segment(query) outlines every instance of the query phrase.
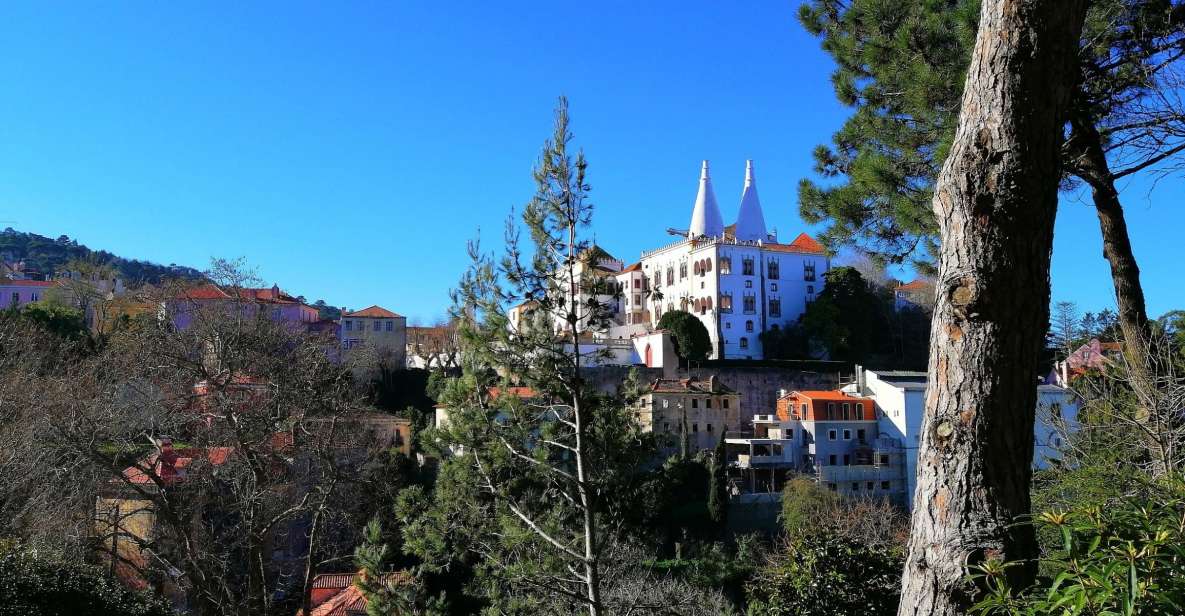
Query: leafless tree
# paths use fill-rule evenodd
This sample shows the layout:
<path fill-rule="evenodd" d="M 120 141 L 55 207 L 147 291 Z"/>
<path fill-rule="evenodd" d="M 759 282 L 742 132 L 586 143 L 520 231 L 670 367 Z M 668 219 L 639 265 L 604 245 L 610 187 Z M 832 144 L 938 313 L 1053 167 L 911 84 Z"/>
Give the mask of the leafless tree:
<path fill-rule="evenodd" d="M 1077 304 L 1070 301 L 1058 301 L 1053 308 L 1053 313 L 1050 320 L 1050 335 L 1051 341 L 1061 353 L 1063 359 L 1070 356 L 1074 352 L 1073 344 L 1079 337 L 1081 317 Z"/>
<path fill-rule="evenodd" d="M 460 368 L 460 342 L 456 319 L 439 320 L 431 326 L 409 326 L 407 333 L 408 357 L 417 357 L 423 360 L 425 369 L 454 370 Z"/>
<path fill-rule="evenodd" d="M 1126 458 L 1149 477 L 1180 477 L 1185 471 L 1185 372 L 1173 346 L 1165 336 L 1159 335 L 1149 347 L 1155 351 L 1151 364 L 1156 369 L 1138 376 L 1132 369 L 1130 355 L 1120 354 L 1109 360 L 1107 366 L 1076 378 L 1070 386 L 1082 403 L 1075 416 L 1065 416 L 1061 408 L 1041 409 L 1046 415 L 1041 419 L 1057 433 L 1064 464 L 1073 466 L 1087 459 L 1091 452 L 1123 442 L 1134 451 Z M 1136 378 L 1147 380 L 1151 387 L 1137 387 Z M 1144 456 L 1136 453 L 1142 445 Z"/>
<path fill-rule="evenodd" d="M 272 321 L 270 312 L 232 291 L 251 281 L 228 263 L 217 263 L 212 274 L 229 292 L 230 299 L 201 305 L 179 301 L 188 290 L 165 284 L 153 300 L 162 308 L 113 333 L 102 350 L 45 368 L 53 356 L 33 357 L 23 351 L 5 355 L 2 400 L 16 422 L 3 430 L 8 440 L 24 436 L 44 450 L 39 460 L 5 460 L 9 466 L 41 461 L 40 483 L 26 482 L 33 501 L 48 507 L 62 487 L 78 495 L 64 506 L 78 507 L 89 491 L 91 504 L 77 517 L 90 519 L 89 538 L 119 572 L 185 598 L 196 614 L 263 614 L 276 607 L 278 597 L 308 595 L 310 574 L 325 561 L 351 552 L 352 544 L 326 550 L 324 542 L 342 535 L 326 531 L 334 520 L 360 507 L 368 491 L 358 487 L 362 467 L 380 453 L 389 432 L 383 417 L 366 409 L 345 365 L 333 362 L 332 341 L 310 336 L 294 324 Z M 362 512 L 347 524 L 357 532 L 371 512 Z M 185 311 L 184 328 L 177 328 L 178 311 Z M 39 379 L 27 378 L 41 365 Z"/>

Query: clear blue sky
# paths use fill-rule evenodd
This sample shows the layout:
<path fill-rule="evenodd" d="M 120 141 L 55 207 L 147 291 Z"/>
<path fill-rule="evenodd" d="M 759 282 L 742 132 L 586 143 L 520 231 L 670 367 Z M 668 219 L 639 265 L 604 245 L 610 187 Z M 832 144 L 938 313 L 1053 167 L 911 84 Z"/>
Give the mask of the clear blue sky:
<path fill-rule="evenodd" d="M 465 243 L 480 228 L 488 246 L 500 242 L 504 216 L 531 195 L 530 168 L 549 129 L 556 95 L 570 97 L 575 133 L 590 159 L 598 242 L 624 260 L 667 240 L 665 227 L 686 225 L 695 194 L 700 159 L 711 159 L 716 190 L 727 223 L 735 216 L 746 158 L 754 158 L 766 219 L 785 239 L 806 228 L 798 217 L 794 185 L 811 171 L 810 150 L 830 137 L 846 115 L 829 88 L 830 61 L 796 23 L 794 2 L 619 2 L 132 3 L 8 4 L 0 28 L 0 218 L 19 230 L 69 237 L 125 256 L 204 267 L 211 256 L 244 257 L 268 281 L 305 296 L 355 308 L 376 303 L 421 320 L 444 314 L 449 290 L 466 264 Z M 1183 192 L 1180 180 L 1168 179 L 1150 193 L 1147 183 L 1132 183 L 1123 194 L 1153 316 L 1185 303 L 1179 280 Z M 1089 310 L 1114 303 L 1093 210 L 1071 196 L 1059 212 L 1053 278 L 1055 299 L 1073 299 Z"/>

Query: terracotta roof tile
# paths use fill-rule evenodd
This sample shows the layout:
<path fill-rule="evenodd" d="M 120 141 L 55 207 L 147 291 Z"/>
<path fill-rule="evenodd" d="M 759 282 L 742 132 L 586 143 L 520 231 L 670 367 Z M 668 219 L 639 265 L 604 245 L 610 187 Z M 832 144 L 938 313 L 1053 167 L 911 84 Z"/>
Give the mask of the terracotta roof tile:
<path fill-rule="evenodd" d="M 817 241 L 805 233 L 801 233 L 794 241 L 789 244 L 766 243 L 761 246 L 765 249 L 777 252 L 787 252 L 825 255 L 826 251 L 825 247 Z"/>
<path fill-rule="evenodd" d="M 373 305 L 364 309 L 343 314 L 342 316 L 347 317 L 376 318 L 399 318 L 402 316 L 376 305 Z"/>
<path fill-rule="evenodd" d="M 323 589 L 341 589 L 337 593 L 315 606 L 310 612 L 310 616 L 365 616 L 368 602 L 365 596 L 354 583 L 361 573 L 334 573 L 332 574 L 320 574 L 315 577 L 313 583 L 314 590 Z M 382 575 L 385 581 L 403 584 L 410 580 L 404 571 L 397 571 Z M 301 615 L 302 611 L 298 610 L 297 615 Z"/>
<path fill-rule="evenodd" d="M 797 391 L 791 391 L 782 398 L 792 397 L 796 395 L 813 400 L 842 401 L 857 401 L 862 402 L 871 400 L 868 398 L 853 396 L 842 391 L 832 390 L 801 390 Z"/>
<path fill-rule="evenodd" d="M 537 391 L 530 387 L 515 386 L 506 388 L 494 387 L 487 388 L 487 393 L 491 398 L 496 399 L 502 395 L 507 394 L 522 399 L 537 398 L 539 395 Z"/>
<path fill-rule="evenodd" d="M 0 286 L 11 287 L 48 287 L 58 285 L 58 281 L 24 280 L 14 280 L 4 279 L 0 281 Z"/>
<path fill-rule="evenodd" d="M 931 284 L 929 280 L 922 278 L 917 278 L 910 282 L 901 284 L 897 288 L 898 291 L 911 291 L 924 290 Z"/>
<path fill-rule="evenodd" d="M 226 463 L 233 452 L 234 447 L 213 447 L 209 448 L 178 448 L 155 453 L 145 458 L 142 464 L 151 468 L 154 475 L 166 484 L 184 480 L 186 470 L 195 460 L 204 459 L 213 465 L 218 466 Z M 130 466 L 123 473 L 127 481 L 134 484 L 143 485 L 154 483 L 152 477 L 135 466 Z"/>

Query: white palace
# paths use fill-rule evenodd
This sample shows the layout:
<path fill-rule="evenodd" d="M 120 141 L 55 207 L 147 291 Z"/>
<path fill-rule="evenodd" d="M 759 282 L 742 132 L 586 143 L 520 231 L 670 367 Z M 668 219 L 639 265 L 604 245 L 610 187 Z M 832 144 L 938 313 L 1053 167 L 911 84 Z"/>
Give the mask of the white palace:
<path fill-rule="evenodd" d="M 831 263 L 822 245 L 804 233 L 789 243 L 779 243 L 776 233 L 767 229 L 758 194 L 751 160 L 746 163 L 746 175 L 735 224 L 725 226 L 711 183 L 708 162 L 704 160 L 689 228 L 684 236 L 673 243 L 642 253 L 639 261 L 628 266 L 594 245 L 583 264 L 594 276 L 615 278 L 620 296 L 611 300 L 615 313 L 612 325 L 596 337 L 598 342 L 627 351 L 621 362 L 661 366 L 667 361 L 661 356 L 670 354 L 669 339 L 664 339 L 655 327 L 664 312 L 680 309 L 693 313 L 705 324 L 713 343 L 712 358 L 757 359 L 764 357 L 759 334 L 795 323 L 822 288 L 824 275 Z"/>

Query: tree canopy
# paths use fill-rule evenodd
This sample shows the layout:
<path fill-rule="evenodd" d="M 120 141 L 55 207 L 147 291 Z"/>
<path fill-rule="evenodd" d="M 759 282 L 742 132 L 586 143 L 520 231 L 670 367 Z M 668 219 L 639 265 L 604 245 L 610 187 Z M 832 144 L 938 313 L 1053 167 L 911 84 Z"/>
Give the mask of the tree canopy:
<path fill-rule="evenodd" d="M 686 362 L 698 362 L 707 359 L 712 350 L 709 332 L 700 320 L 689 312 L 681 310 L 672 310 L 663 314 L 659 321 L 657 328 L 666 330 L 671 334 L 674 344 L 676 353 Z"/>

